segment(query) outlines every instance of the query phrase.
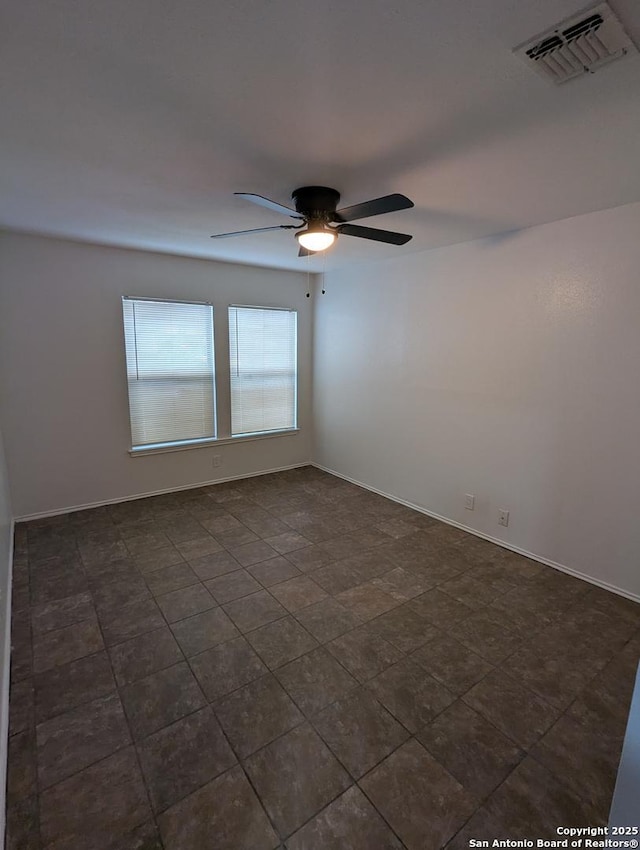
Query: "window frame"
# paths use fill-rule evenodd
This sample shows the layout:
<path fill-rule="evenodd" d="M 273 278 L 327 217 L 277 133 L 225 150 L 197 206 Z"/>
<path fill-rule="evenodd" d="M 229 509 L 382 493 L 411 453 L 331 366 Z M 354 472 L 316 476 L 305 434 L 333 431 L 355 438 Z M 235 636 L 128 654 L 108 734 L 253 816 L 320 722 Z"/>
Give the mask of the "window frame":
<path fill-rule="evenodd" d="M 123 295 L 121 298 L 122 312 L 128 408 L 129 414 L 130 455 L 134 456 L 152 453 L 160 453 L 195 448 L 218 442 L 218 413 L 217 390 L 216 347 L 215 322 L 215 308 L 213 302 L 200 300 L 142 296 Z M 125 302 L 147 302 L 163 304 L 174 304 L 200 306 L 210 307 L 211 362 L 212 414 L 213 436 L 208 436 L 134 445 L 133 440 L 133 424 L 129 375 L 129 365 L 125 307 Z"/>
<path fill-rule="evenodd" d="M 236 441 L 246 439 L 258 439 L 271 436 L 276 436 L 294 433 L 300 430 L 298 426 L 299 418 L 298 402 L 299 398 L 299 362 L 298 339 L 298 312 L 296 308 L 259 305 L 239 304 L 229 304 L 227 308 L 227 328 L 229 344 L 229 417 L 230 441 Z M 233 418 L 231 380 L 231 329 L 230 313 L 231 309 L 242 309 L 289 313 L 294 315 L 294 356 L 293 361 L 294 369 L 293 396 L 293 425 L 290 427 L 251 432 L 241 432 L 233 435 Z"/>
<path fill-rule="evenodd" d="M 213 301 L 195 299 L 148 296 L 122 295 L 121 300 L 123 340 L 130 445 L 127 451 L 131 458 L 241 443 L 294 435 L 300 432 L 299 419 L 299 365 L 298 308 L 240 304 L 215 305 Z M 213 351 L 213 422 L 215 437 L 209 437 L 134 446 L 133 441 L 129 390 L 126 333 L 124 325 L 124 301 L 135 301 L 203 305 L 211 306 L 212 314 L 211 326 Z M 229 309 L 233 307 L 289 312 L 295 314 L 295 336 L 294 427 L 275 430 L 233 435 L 231 431 L 231 381 Z M 218 356 L 225 350 L 226 357 Z M 220 327 L 222 321 L 226 326 Z"/>

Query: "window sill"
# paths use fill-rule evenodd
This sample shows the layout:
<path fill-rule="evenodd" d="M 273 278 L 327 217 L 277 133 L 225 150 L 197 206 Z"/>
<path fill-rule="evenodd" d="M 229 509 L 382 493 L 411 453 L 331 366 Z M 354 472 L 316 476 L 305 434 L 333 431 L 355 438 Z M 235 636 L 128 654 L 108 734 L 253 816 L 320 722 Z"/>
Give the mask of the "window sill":
<path fill-rule="evenodd" d="M 261 433 L 203 440 L 198 442 L 174 445 L 168 445 L 149 448 L 133 448 L 129 450 L 130 457 L 136 457 L 206 448 L 211 448 L 217 446 L 226 445 L 273 438 L 296 434 L 300 432 L 300 428 L 294 428 L 279 431 L 265 432 Z"/>

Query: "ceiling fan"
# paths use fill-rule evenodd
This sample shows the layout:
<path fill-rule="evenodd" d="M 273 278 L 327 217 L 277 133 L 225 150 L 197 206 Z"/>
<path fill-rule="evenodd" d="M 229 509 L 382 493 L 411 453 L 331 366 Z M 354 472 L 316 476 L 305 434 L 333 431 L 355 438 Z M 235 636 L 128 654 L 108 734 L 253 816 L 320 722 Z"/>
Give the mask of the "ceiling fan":
<path fill-rule="evenodd" d="M 305 256 L 325 250 L 333 244 L 339 235 L 352 236 L 395 245 L 403 245 L 412 239 L 411 235 L 374 228 L 358 226 L 350 223 L 355 220 L 414 207 L 413 202 L 402 194 L 392 194 L 348 207 L 337 209 L 341 194 L 331 187 L 307 186 L 295 190 L 292 194 L 295 210 L 256 194 L 246 193 L 233 193 L 240 197 L 271 210 L 301 221 L 301 224 L 279 225 L 214 235 L 210 238 L 224 238 L 251 233 L 279 230 L 294 230 L 299 244 L 298 256 Z"/>

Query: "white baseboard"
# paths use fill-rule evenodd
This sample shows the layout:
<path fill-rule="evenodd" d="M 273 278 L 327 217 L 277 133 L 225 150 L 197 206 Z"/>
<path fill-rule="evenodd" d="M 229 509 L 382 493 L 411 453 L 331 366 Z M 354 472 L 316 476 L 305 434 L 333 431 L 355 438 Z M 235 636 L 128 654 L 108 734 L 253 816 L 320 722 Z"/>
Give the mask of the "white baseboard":
<path fill-rule="evenodd" d="M 208 486 L 252 477 L 256 477 L 311 465 L 308 461 L 299 463 L 248 473 L 210 480 L 178 487 L 164 489 L 125 496 L 83 504 L 76 505 L 30 514 L 15 517 L 15 522 L 23 522 L 57 516 L 84 510 L 145 498 L 196 489 Z"/>
<path fill-rule="evenodd" d="M 312 466 L 393 501 L 485 540 L 547 566 L 568 574 L 626 598 L 635 602 L 640 602 L 640 596 L 631 592 L 559 563 L 472 528 L 449 518 L 438 514 L 397 496 L 383 491 L 315 462 L 310 462 Z"/>
<path fill-rule="evenodd" d="M 4 847 L 5 843 L 6 817 L 6 788 L 8 749 L 9 717 L 10 667 L 11 643 L 11 606 L 13 551 L 14 547 L 14 530 L 15 524 L 12 519 L 10 527 L 8 558 L 6 569 L 6 583 L 4 587 L 0 587 L 0 599 L 2 599 L 2 609 L 0 613 L 0 657 L 1 661 L 0 682 L 0 829 L 0 847 Z M 0 571 L 4 565 L 0 563 Z"/>

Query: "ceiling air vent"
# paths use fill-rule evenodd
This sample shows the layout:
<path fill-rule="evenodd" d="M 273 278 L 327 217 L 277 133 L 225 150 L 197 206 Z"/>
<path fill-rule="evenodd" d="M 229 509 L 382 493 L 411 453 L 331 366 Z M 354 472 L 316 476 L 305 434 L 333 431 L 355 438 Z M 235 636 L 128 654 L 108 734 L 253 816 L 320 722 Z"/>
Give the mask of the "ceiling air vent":
<path fill-rule="evenodd" d="M 592 8 L 568 19 L 548 31 L 514 49 L 514 53 L 542 76 L 559 84 L 586 73 L 593 73 L 601 65 L 622 57 L 630 52 L 637 52 L 633 43 L 607 3 L 602 3 Z"/>

